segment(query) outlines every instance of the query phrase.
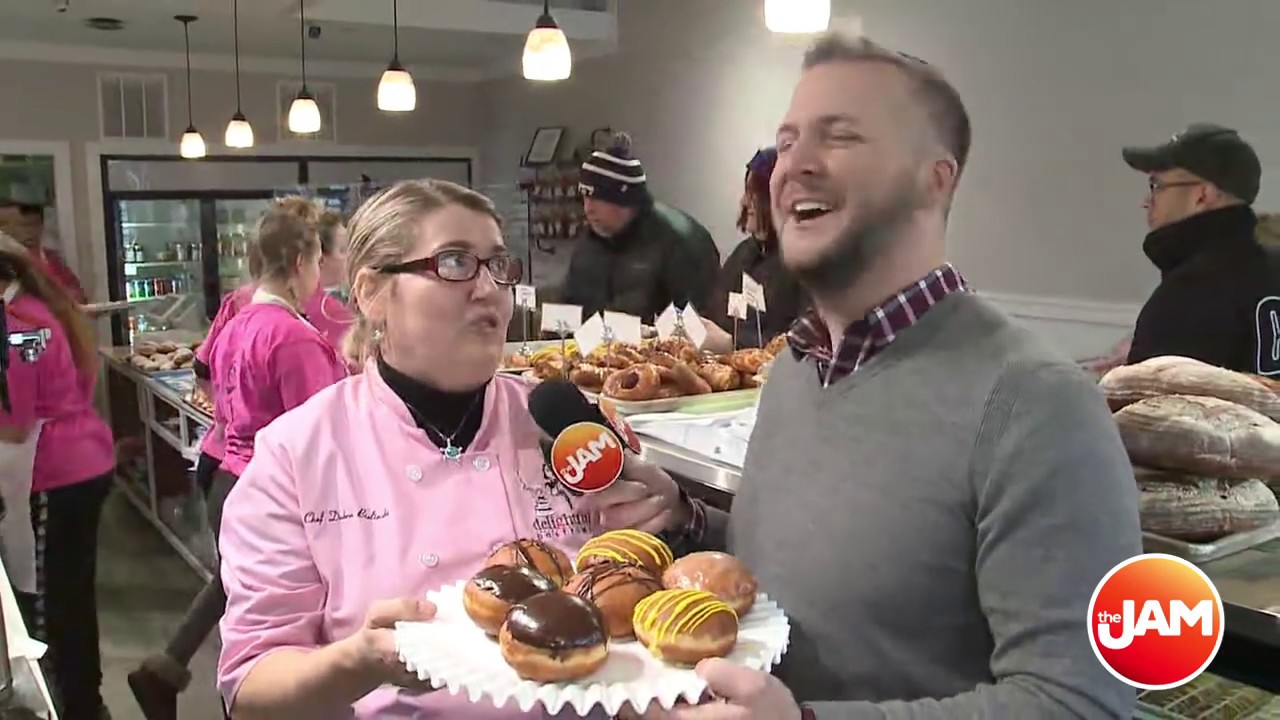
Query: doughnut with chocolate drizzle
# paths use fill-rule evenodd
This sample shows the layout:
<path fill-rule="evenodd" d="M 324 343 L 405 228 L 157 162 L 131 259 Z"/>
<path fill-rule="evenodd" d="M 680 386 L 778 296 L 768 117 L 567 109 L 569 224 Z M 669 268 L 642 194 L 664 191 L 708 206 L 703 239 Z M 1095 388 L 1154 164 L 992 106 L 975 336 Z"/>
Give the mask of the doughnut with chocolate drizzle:
<path fill-rule="evenodd" d="M 573 567 L 567 555 L 559 549 L 542 541 L 531 539 L 519 539 L 503 545 L 490 554 L 484 563 L 486 567 L 498 565 L 508 565 L 528 567 L 549 579 L 558 587 L 562 587 L 573 573 Z"/>
<path fill-rule="evenodd" d="M 499 644 L 504 659 L 521 678 L 539 682 L 569 682 L 590 675 L 604 664 L 608 656 L 608 640 L 600 611 L 596 606 L 577 596 L 559 590 L 534 595 L 511 609 L 499 633 Z"/>
<path fill-rule="evenodd" d="M 648 571 L 639 566 L 616 562 L 604 562 L 585 568 L 569 580 L 563 589 L 592 603 L 601 611 L 610 639 L 625 639 L 634 637 L 632 618 L 636 604 L 645 597 L 664 588 L 661 581 Z"/>

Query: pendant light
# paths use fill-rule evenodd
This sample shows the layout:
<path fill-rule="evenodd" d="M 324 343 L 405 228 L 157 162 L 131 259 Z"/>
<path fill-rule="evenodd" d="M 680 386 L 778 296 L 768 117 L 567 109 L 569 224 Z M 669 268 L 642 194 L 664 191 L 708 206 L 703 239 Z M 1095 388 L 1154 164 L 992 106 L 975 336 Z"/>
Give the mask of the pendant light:
<path fill-rule="evenodd" d="M 523 74 L 526 79 L 540 81 L 557 81 L 569 78 L 571 74 L 572 60 L 571 51 L 565 34 L 558 26 L 550 14 L 549 0 L 544 0 L 544 9 L 536 24 L 527 37 L 522 60 Z"/>
<path fill-rule="evenodd" d="M 398 54 L 398 0 L 392 0 L 393 18 L 393 57 L 388 67 L 381 76 L 377 92 L 377 106 L 379 110 L 391 112 L 408 112 L 416 109 L 416 90 L 412 76 L 401 64 Z"/>
<path fill-rule="evenodd" d="M 197 20 L 197 16 L 185 15 L 178 15 L 173 18 L 183 24 L 186 53 L 186 69 L 188 118 L 189 123 L 181 139 L 179 148 L 180 156 L 186 159 L 197 159 L 205 156 L 206 150 L 204 139 L 194 126 L 192 111 L 191 69 L 189 33 L 189 24 Z"/>
<path fill-rule="evenodd" d="M 307 36 L 305 17 L 305 2 L 299 4 L 301 52 L 302 84 L 298 93 L 292 102 L 289 110 L 287 124 L 290 131 L 296 134 L 313 134 L 319 132 L 322 124 L 320 110 L 314 97 L 307 88 L 306 81 L 306 56 L 305 51 Z"/>
<path fill-rule="evenodd" d="M 831 7 L 831 0 L 765 0 L 765 20 L 767 28 L 776 33 L 787 33 L 792 34 L 825 32 L 830 25 Z"/>
<path fill-rule="evenodd" d="M 237 106 L 236 111 L 226 128 L 224 142 L 227 147 L 241 149 L 253 147 L 254 143 L 254 135 L 252 127 L 241 110 L 241 86 L 238 35 L 238 0 L 233 0 L 233 18 L 235 77 Z"/>

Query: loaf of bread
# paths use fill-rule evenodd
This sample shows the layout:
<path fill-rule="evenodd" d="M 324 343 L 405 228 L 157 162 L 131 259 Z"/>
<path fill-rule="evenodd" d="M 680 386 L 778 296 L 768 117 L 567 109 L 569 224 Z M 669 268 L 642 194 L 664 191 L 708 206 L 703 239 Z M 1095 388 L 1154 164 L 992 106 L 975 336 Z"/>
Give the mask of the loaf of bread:
<path fill-rule="evenodd" d="M 1134 469 L 1140 492 L 1141 530 L 1188 542 L 1211 542 L 1226 536 L 1260 528 L 1280 521 L 1280 506 L 1274 493 L 1259 480 L 1228 481 L 1139 468 Z"/>
<path fill-rule="evenodd" d="M 1122 408 L 1114 416 L 1126 448 L 1135 465 L 1215 478 L 1238 479 L 1260 479 L 1266 482 L 1280 481 L 1280 424 L 1254 410 L 1219 398 L 1181 395 L 1172 395 L 1142 400 Z"/>
<path fill-rule="evenodd" d="M 1100 386 L 1113 410 L 1118 410 L 1131 403 L 1150 398 L 1168 395 L 1193 395 L 1220 398 L 1249 408 L 1280 422 L 1280 383 L 1261 376 L 1231 371 L 1189 358 L 1174 356 L 1161 356 L 1132 365 L 1114 368 L 1102 377 Z"/>

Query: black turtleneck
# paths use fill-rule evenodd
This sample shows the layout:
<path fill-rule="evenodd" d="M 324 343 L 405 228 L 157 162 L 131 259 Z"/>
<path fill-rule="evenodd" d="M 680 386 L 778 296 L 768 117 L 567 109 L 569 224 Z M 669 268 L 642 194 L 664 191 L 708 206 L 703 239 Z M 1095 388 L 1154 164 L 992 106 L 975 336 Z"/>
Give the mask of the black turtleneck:
<path fill-rule="evenodd" d="M 378 370 L 382 378 L 392 390 L 407 406 L 416 423 L 434 444 L 443 449 L 447 443 L 447 438 L 452 435 L 452 444 L 465 451 L 473 441 L 481 425 L 488 383 L 475 390 L 460 392 L 448 392 L 436 389 L 395 369 L 380 356 L 377 360 Z"/>
<path fill-rule="evenodd" d="M 1143 251 L 1161 272 L 1161 282 L 1143 307 L 1138 319 L 1128 360 L 1131 364 L 1161 355 L 1179 355 L 1242 372 L 1280 372 L 1280 358 L 1271 358 L 1275 343 L 1269 307 L 1262 300 L 1280 294 L 1280 267 L 1254 238 L 1257 220 L 1250 207 L 1235 206 L 1198 214 L 1149 233 L 1144 242 Z"/>

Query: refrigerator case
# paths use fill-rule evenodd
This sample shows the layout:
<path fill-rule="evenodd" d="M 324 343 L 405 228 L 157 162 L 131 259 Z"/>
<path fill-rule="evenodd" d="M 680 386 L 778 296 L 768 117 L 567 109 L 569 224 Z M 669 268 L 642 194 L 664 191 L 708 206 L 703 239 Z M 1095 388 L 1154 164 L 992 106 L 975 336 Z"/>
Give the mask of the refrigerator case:
<path fill-rule="evenodd" d="M 113 194 L 107 208 L 113 237 L 108 248 L 112 300 L 129 300 L 129 311 L 114 315 L 112 325 L 113 345 L 131 345 L 135 337 L 149 332 L 179 330 L 203 335 L 224 294 L 238 287 L 248 277 L 247 260 L 249 239 L 257 219 L 270 201 L 271 191 L 237 194 L 236 198 L 210 194 L 169 196 L 147 192 Z"/>

